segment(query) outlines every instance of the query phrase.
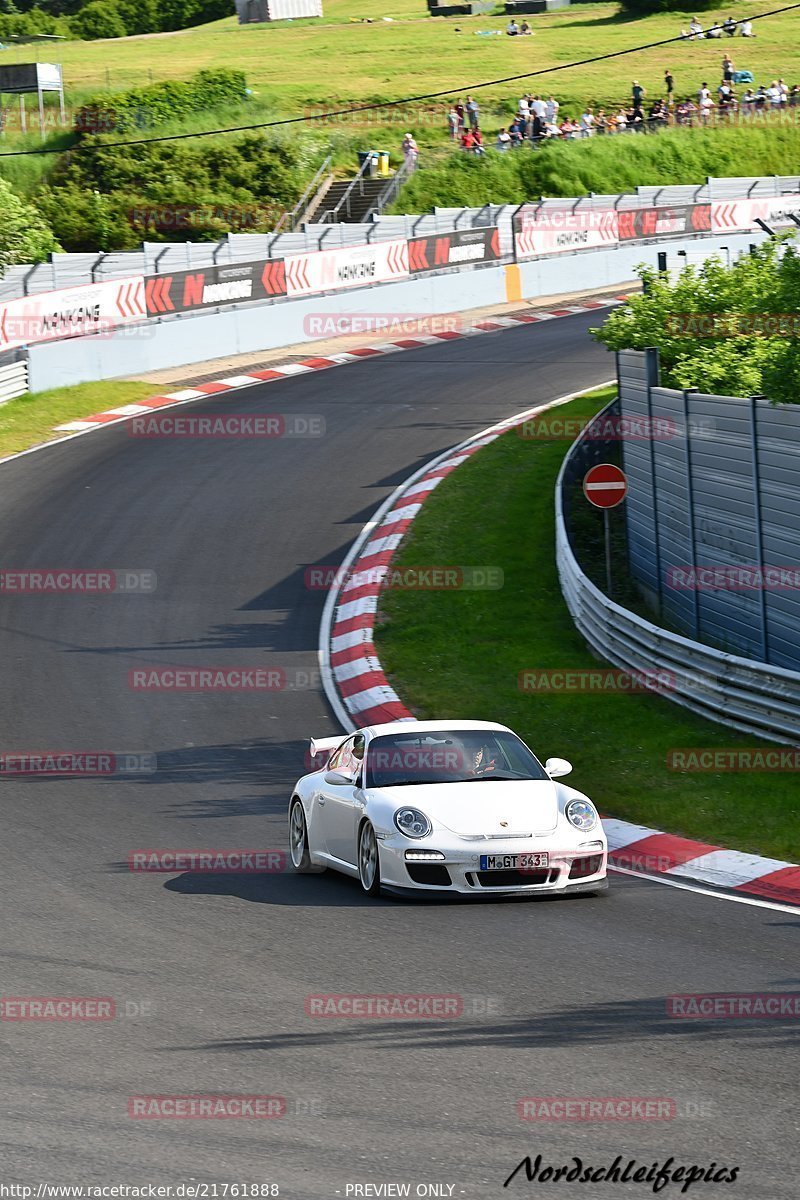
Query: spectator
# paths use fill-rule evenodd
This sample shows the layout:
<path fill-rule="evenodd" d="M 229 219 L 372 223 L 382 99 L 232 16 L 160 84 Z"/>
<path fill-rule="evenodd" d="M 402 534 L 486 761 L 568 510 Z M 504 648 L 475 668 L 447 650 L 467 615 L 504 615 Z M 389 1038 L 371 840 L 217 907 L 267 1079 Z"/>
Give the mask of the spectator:
<path fill-rule="evenodd" d="M 662 98 L 658 98 L 652 105 L 648 121 L 651 131 L 657 131 L 667 125 L 668 115 L 667 109 Z"/>
<path fill-rule="evenodd" d="M 774 111 L 781 107 L 781 91 L 777 81 L 774 80 L 767 91 L 767 95 L 770 108 Z"/>
<path fill-rule="evenodd" d="M 592 107 L 588 105 L 580 117 L 580 134 L 582 138 L 588 138 L 594 134 L 595 118 Z"/>
<path fill-rule="evenodd" d="M 454 106 L 459 118 L 459 131 L 463 130 L 465 126 L 465 104 L 461 101 L 457 101 Z"/>
<path fill-rule="evenodd" d="M 537 95 L 533 99 L 530 105 L 530 110 L 532 114 L 543 118 L 546 116 L 546 104 L 544 100 Z"/>
<path fill-rule="evenodd" d="M 479 104 L 470 96 L 468 96 L 465 108 L 470 127 L 473 131 L 478 128 L 479 118 Z"/>
<path fill-rule="evenodd" d="M 667 95 L 667 103 L 670 108 L 674 106 L 674 77 L 669 68 L 667 68 L 664 77 Z"/>
<path fill-rule="evenodd" d="M 778 81 L 778 85 L 781 95 L 781 105 L 783 106 L 789 103 L 789 90 L 784 80 L 781 77 Z"/>
<path fill-rule="evenodd" d="M 634 108 L 640 108 L 646 93 L 646 89 L 639 84 L 637 80 L 632 81 L 631 93 Z"/>
<path fill-rule="evenodd" d="M 702 106 L 705 99 L 710 97 L 710 93 L 707 82 L 704 81 L 698 93 L 698 100 L 701 106 Z"/>
<path fill-rule="evenodd" d="M 725 55 L 722 61 L 722 73 L 724 81 L 731 82 L 734 74 L 734 63 L 728 54 Z"/>
<path fill-rule="evenodd" d="M 406 133 L 402 142 L 402 150 L 406 167 L 409 172 L 413 172 L 416 168 L 418 163 L 419 152 L 417 144 L 411 133 Z"/>
<path fill-rule="evenodd" d="M 737 24 L 736 20 L 729 16 L 724 22 L 722 27 L 726 34 L 731 37 L 735 35 Z"/>
<path fill-rule="evenodd" d="M 527 127 L 527 122 L 520 113 L 508 128 L 508 132 L 510 137 L 512 146 L 517 147 L 521 145 L 526 133 Z"/>
<path fill-rule="evenodd" d="M 523 116 L 526 120 L 530 111 L 530 103 L 527 96 L 523 96 L 518 103 L 518 114 Z"/>
<path fill-rule="evenodd" d="M 644 132 L 645 128 L 645 121 L 643 109 L 639 106 L 634 105 L 628 112 L 627 117 L 627 127 L 635 132 Z"/>
<path fill-rule="evenodd" d="M 743 37 L 754 37 L 752 26 L 752 22 L 749 20 L 745 20 L 740 23 L 740 35 Z"/>
<path fill-rule="evenodd" d="M 722 35 L 722 28 L 719 24 L 715 22 L 706 33 L 706 38 L 720 38 Z"/>
<path fill-rule="evenodd" d="M 614 124 L 617 132 L 626 132 L 628 124 L 628 119 L 626 111 L 621 107 L 614 119 Z"/>
<path fill-rule="evenodd" d="M 703 27 L 696 16 L 693 16 L 689 28 L 689 36 L 694 39 L 702 37 L 703 33 Z"/>
<path fill-rule="evenodd" d="M 483 137 L 480 128 L 476 127 L 472 132 L 474 141 L 474 152 L 478 155 L 485 155 L 485 147 L 483 143 Z"/>
<path fill-rule="evenodd" d="M 789 103 L 791 107 L 797 107 L 800 103 L 800 85 L 796 84 L 790 89 Z"/>
<path fill-rule="evenodd" d="M 707 124 L 712 111 L 715 106 L 708 89 L 704 88 L 700 92 L 698 111 L 702 124 Z"/>
<path fill-rule="evenodd" d="M 760 115 L 765 111 L 768 101 L 767 91 L 762 84 L 758 86 L 754 100 L 756 114 Z"/>
<path fill-rule="evenodd" d="M 676 105 L 675 112 L 676 123 L 681 126 L 685 126 L 690 124 L 690 114 L 687 100 L 682 100 Z"/>
<path fill-rule="evenodd" d="M 496 143 L 496 148 L 502 151 L 506 151 L 510 148 L 511 142 L 511 138 L 505 128 L 501 128 L 497 134 Z"/>
<path fill-rule="evenodd" d="M 474 135 L 471 128 L 466 128 L 460 138 L 461 149 L 467 152 L 472 152 L 475 146 L 475 142 Z"/>
<path fill-rule="evenodd" d="M 455 107 L 452 106 L 448 114 L 448 127 L 450 139 L 454 141 L 458 138 L 460 122 L 458 113 Z"/>
<path fill-rule="evenodd" d="M 532 35 L 532 31 L 526 21 L 523 21 L 519 31 L 522 36 L 528 35 Z"/>
<path fill-rule="evenodd" d="M 543 138 L 547 136 L 546 129 L 546 122 L 544 117 L 535 114 L 531 122 L 529 136 L 536 146 Z"/>
<path fill-rule="evenodd" d="M 566 139 L 572 140 L 579 134 L 579 126 L 571 121 L 570 117 L 566 115 L 560 126 L 560 136 Z"/>
<path fill-rule="evenodd" d="M 743 117 L 748 117 L 752 114 L 754 107 L 754 102 L 755 98 L 752 89 L 748 88 L 743 94 L 741 102 L 741 112 Z"/>
<path fill-rule="evenodd" d="M 597 113 L 595 125 L 598 135 L 605 135 L 609 130 L 609 120 L 606 116 L 603 108 L 600 108 Z"/>
<path fill-rule="evenodd" d="M 546 121 L 552 124 L 556 122 L 560 106 L 558 102 L 553 95 L 550 95 L 546 103 L 545 115 Z"/>
<path fill-rule="evenodd" d="M 515 21 L 512 17 L 507 27 L 506 31 L 507 35 L 511 36 L 515 36 L 519 35 L 519 27 Z"/>

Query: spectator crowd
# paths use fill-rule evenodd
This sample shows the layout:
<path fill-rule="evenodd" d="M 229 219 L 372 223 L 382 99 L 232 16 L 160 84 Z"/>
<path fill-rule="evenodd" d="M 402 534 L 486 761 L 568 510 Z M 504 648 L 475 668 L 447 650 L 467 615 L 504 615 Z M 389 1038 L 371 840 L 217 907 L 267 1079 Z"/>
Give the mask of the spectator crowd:
<path fill-rule="evenodd" d="M 562 106 L 554 95 L 526 95 L 520 98 L 517 109 L 508 125 L 501 128 L 494 139 L 494 148 L 505 151 L 530 143 L 535 146 L 552 139 L 571 140 L 618 133 L 653 132 L 671 126 L 701 126 L 728 121 L 736 117 L 759 118 L 800 107 L 800 84 L 789 85 L 781 78 L 756 86 L 750 71 L 737 71 L 730 54 L 725 53 L 721 63 L 720 82 L 714 89 L 705 80 L 695 92 L 676 99 L 675 76 L 669 68 L 665 69 L 663 92 L 649 101 L 646 89 L 636 80 L 632 81 L 629 101 L 608 109 L 587 104 L 577 118 L 562 112 Z M 471 95 L 464 101 L 455 101 L 448 113 L 448 135 L 467 153 L 483 155 L 486 147 L 480 124 L 480 105 Z M 731 19 L 719 28 L 739 24 Z"/>

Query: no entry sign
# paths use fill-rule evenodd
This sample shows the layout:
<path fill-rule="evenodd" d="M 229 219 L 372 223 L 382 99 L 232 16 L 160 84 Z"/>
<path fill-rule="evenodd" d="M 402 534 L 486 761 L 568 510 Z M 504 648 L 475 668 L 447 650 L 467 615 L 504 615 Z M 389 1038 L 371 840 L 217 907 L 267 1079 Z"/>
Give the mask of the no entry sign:
<path fill-rule="evenodd" d="M 627 481 L 624 472 L 618 467 L 612 464 L 600 464 L 591 468 L 587 473 L 583 481 L 583 490 L 586 497 L 592 505 L 602 509 L 612 508 L 620 504 L 624 499 L 627 492 Z"/>

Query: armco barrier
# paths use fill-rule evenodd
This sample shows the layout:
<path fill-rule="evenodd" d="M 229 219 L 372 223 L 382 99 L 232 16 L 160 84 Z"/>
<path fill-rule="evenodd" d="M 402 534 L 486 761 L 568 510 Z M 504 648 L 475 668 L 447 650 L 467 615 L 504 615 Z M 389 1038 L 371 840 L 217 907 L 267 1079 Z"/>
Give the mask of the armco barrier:
<path fill-rule="evenodd" d="M 22 350 L 16 349 L 0 355 L 0 405 L 14 398 L 25 394 L 28 390 L 28 366 L 26 353 Z"/>
<path fill-rule="evenodd" d="M 565 516 L 569 491 L 583 474 L 589 453 L 597 456 L 603 443 L 591 437 L 591 424 L 567 453 L 556 484 L 556 557 L 562 592 L 574 623 L 591 648 L 604 659 L 618 667 L 634 672 L 663 672 L 671 674 L 675 686 L 658 694 L 706 718 L 784 745 L 800 745 L 800 674 L 720 651 L 665 630 L 615 603 L 587 578 L 576 559 L 569 537 Z M 610 412 L 611 404 L 598 417 Z"/>

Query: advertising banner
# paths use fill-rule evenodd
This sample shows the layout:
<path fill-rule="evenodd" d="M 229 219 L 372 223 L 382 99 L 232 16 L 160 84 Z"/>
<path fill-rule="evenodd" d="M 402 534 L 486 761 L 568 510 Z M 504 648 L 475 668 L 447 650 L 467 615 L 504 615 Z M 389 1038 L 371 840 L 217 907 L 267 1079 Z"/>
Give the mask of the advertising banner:
<path fill-rule="evenodd" d="M 611 209 L 598 210 L 574 208 L 544 209 L 532 205 L 523 208 L 515 215 L 514 224 L 515 254 L 517 259 L 568 252 L 591 248 L 605 248 L 618 244 L 618 228 L 617 213 Z"/>
<path fill-rule="evenodd" d="M 0 304 L 0 352 L 15 347 L 38 342 L 88 335 L 106 331 L 119 326 L 143 321 L 147 316 L 144 298 L 144 280 L 141 275 L 51 291 L 13 300 Z"/>
<path fill-rule="evenodd" d="M 774 197 L 766 200 L 768 215 L 763 218 L 767 224 L 773 227 L 797 227 L 791 216 L 795 216 L 800 220 L 800 195 L 786 195 L 779 197 Z"/>
<path fill-rule="evenodd" d="M 499 230 L 495 227 L 478 227 L 434 235 L 408 239 L 408 261 L 410 274 L 414 275 L 448 266 L 469 265 L 477 262 L 494 261 L 500 259 Z"/>
<path fill-rule="evenodd" d="M 403 239 L 290 256 L 285 259 L 286 291 L 289 296 L 304 295 L 327 291 L 334 291 L 402 278 L 407 278 L 409 274 L 407 241 Z"/>
<path fill-rule="evenodd" d="M 287 294 L 283 258 L 250 262 L 223 264 L 216 266 L 148 277 L 145 284 L 145 297 L 148 316 L 199 310 L 218 306 L 262 300 L 274 296 Z"/>
<path fill-rule="evenodd" d="M 766 199 L 744 199 L 722 202 L 715 202 L 711 204 L 711 227 L 713 232 L 725 232 L 733 230 L 750 230 L 758 227 L 754 224 L 757 217 L 768 222 L 770 201 Z"/>
<path fill-rule="evenodd" d="M 669 206 L 624 210 L 618 211 L 618 233 L 620 241 L 639 240 L 707 232 L 711 232 L 711 204 L 681 204 Z"/>

